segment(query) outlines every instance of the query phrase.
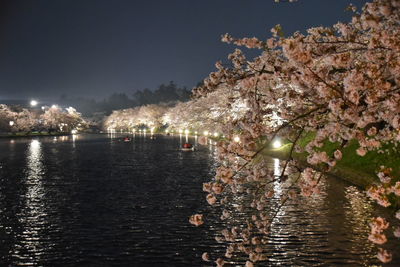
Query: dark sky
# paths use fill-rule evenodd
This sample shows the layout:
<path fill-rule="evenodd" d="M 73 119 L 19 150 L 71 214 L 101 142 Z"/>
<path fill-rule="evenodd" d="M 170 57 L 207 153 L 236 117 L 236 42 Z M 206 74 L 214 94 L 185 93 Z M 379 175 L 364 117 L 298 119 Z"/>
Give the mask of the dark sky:
<path fill-rule="evenodd" d="M 224 60 L 235 47 L 220 42 L 220 35 L 228 32 L 237 37 L 251 37 L 256 36 L 264 39 L 270 36 L 270 28 L 279 23 L 283 26 L 285 33 L 306 29 L 311 26 L 330 25 L 338 21 L 348 21 L 350 14 L 344 11 L 350 0 L 300 0 L 296 3 L 275 3 L 271 0 L 97 0 L 0 0 L 0 98 L 57 98 L 64 93 L 70 96 L 105 97 L 114 92 L 125 92 L 130 94 L 136 90 L 146 88 L 154 89 L 161 84 L 172 80 L 183 86 L 192 87 L 215 69 L 214 64 L 217 60 Z M 359 6 L 367 1 L 361 0 L 353 0 Z"/>

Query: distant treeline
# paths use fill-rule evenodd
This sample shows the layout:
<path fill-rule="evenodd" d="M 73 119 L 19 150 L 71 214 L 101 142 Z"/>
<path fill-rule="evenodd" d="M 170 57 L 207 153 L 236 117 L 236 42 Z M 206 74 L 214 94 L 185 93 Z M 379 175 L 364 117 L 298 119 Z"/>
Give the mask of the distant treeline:
<path fill-rule="evenodd" d="M 180 87 L 172 81 L 167 84 L 162 84 L 155 90 L 145 89 L 137 91 L 130 96 L 124 93 L 115 93 L 106 99 L 99 101 L 92 99 L 77 97 L 71 97 L 66 95 L 62 95 L 58 103 L 65 106 L 72 106 L 76 108 L 85 116 L 91 116 L 96 113 L 105 113 L 106 115 L 110 114 L 113 110 L 123 109 L 150 104 L 158 104 L 163 102 L 182 101 L 186 101 L 190 99 L 191 91 L 185 87 Z"/>

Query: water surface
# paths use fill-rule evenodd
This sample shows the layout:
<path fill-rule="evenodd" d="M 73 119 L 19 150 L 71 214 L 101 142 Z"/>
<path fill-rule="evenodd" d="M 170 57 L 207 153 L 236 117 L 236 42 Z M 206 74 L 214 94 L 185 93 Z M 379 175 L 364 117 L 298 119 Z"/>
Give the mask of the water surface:
<path fill-rule="evenodd" d="M 0 266 L 210 266 L 200 260 L 201 254 L 208 250 L 213 258 L 224 253 L 225 244 L 216 242 L 215 237 L 220 235 L 220 230 L 247 219 L 251 212 L 235 213 L 230 220 L 219 220 L 221 207 L 212 208 L 206 205 L 201 185 L 213 176 L 216 164 L 213 146 L 200 147 L 196 152 L 183 152 L 178 149 L 186 137 L 136 135 L 131 143 L 120 142 L 120 136 L 98 135 L 80 135 L 76 136 L 32 138 L 0 139 Z M 376 247 L 366 242 L 369 218 L 377 212 L 375 208 L 358 189 L 343 182 L 327 178 L 323 184 L 323 192 L 318 196 L 293 202 L 282 209 L 273 224 L 270 241 L 267 245 L 269 260 L 259 266 L 368 266 L 378 263 L 375 257 Z M 197 212 L 206 214 L 207 224 L 197 228 L 188 224 L 188 216 Z M 223 208 L 229 209 L 244 200 L 237 198 Z M 279 168 L 279 160 L 270 160 L 271 168 Z M 244 258 L 239 255 L 239 259 L 231 262 L 234 266 L 243 263 Z M 398 257 L 390 265 L 395 266 L 400 264 Z M 195 138 L 189 138 L 189 142 L 196 143 Z"/>

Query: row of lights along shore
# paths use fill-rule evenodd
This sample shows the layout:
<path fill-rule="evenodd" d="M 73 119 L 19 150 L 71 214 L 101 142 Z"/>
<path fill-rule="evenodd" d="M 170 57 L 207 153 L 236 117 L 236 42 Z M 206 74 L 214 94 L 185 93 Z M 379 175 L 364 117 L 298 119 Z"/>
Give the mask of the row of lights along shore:
<path fill-rule="evenodd" d="M 272 147 L 276 149 L 281 147 L 282 145 L 281 141 L 278 139 L 277 139 L 272 143 Z M 215 132 L 213 134 L 206 130 L 203 133 L 204 136 L 210 136 L 219 137 L 219 133 Z M 184 133 L 187 135 L 189 135 L 191 130 L 185 129 L 186 130 L 180 129 L 178 131 L 179 134 L 183 134 Z M 132 133 L 140 132 L 138 133 L 145 133 L 148 131 L 145 129 L 139 129 L 137 132 L 135 128 L 134 130 L 133 128 Z M 241 140 L 239 136 L 234 136 L 233 139 L 233 141 L 237 143 L 241 142 Z M 165 132 L 167 134 L 172 133 L 174 132 L 167 129 Z M 155 129 L 151 127 L 150 132 L 152 134 L 153 134 Z M 113 132 L 113 129 L 108 128 L 107 130 L 110 132 Z M 197 136 L 198 134 L 197 130 L 193 133 Z M 221 136 L 224 137 L 226 136 Z"/>

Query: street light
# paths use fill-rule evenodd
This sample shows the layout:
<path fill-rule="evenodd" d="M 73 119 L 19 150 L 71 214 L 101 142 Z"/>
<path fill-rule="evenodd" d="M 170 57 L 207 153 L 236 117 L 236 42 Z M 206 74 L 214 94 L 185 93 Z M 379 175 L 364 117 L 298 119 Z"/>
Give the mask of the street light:
<path fill-rule="evenodd" d="M 31 100 L 30 103 L 31 106 L 33 107 L 37 105 L 39 103 L 35 100 Z"/>
<path fill-rule="evenodd" d="M 282 145 L 281 141 L 279 139 L 275 140 L 272 144 L 273 148 L 277 148 L 276 149 L 281 147 Z"/>

